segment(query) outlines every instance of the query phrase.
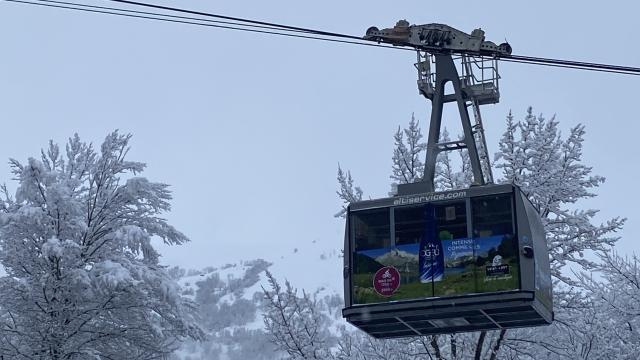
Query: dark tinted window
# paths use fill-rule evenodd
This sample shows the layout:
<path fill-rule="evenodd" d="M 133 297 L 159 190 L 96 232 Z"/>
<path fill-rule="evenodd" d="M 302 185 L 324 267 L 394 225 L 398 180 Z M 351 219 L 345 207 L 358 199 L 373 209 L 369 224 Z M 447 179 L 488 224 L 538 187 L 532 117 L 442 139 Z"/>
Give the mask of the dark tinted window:
<path fill-rule="evenodd" d="M 472 200 L 473 225 L 473 232 L 475 251 L 475 260 L 477 271 L 477 292 L 488 292 L 518 289 L 519 284 L 518 246 L 514 231 L 512 203 L 512 194 L 506 194 L 477 198 Z"/>
<path fill-rule="evenodd" d="M 460 202 L 443 205 L 438 205 L 434 206 L 435 211 L 436 235 L 441 240 L 467 238 L 467 228 L 466 207 L 464 202 Z M 425 232 L 425 206 L 417 207 L 397 207 L 394 212 L 396 245 L 413 244 L 419 243 Z"/>
<path fill-rule="evenodd" d="M 459 202 L 457 203 L 435 206 L 435 212 L 438 238 L 441 240 L 465 238 L 467 237 L 467 222 L 465 202 Z"/>
<path fill-rule="evenodd" d="M 390 223 L 389 208 L 354 212 L 351 214 L 351 222 L 356 251 L 379 248 L 390 247 Z"/>
<path fill-rule="evenodd" d="M 399 207 L 394 210 L 395 232 L 396 245 L 415 244 L 419 243 L 425 231 L 425 210 L 424 206 L 420 206 L 416 207 Z"/>
<path fill-rule="evenodd" d="M 473 237 L 485 237 L 508 234 L 513 234 L 512 199 L 511 194 L 490 196 L 472 199 L 473 225 Z"/>
<path fill-rule="evenodd" d="M 445 204 L 435 206 L 436 229 L 434 235 L 439 241 L 440 250 L 443 256 L 435 259 L 442 262 L 437 265 L 442 274 L 441 278 L 433 278 L 432 288 L 434 296 L 455 296 L 475 292 L 475 268 L 473 256 L 473 241 L 469 239 L 466 200 L 453 203 Z"/>

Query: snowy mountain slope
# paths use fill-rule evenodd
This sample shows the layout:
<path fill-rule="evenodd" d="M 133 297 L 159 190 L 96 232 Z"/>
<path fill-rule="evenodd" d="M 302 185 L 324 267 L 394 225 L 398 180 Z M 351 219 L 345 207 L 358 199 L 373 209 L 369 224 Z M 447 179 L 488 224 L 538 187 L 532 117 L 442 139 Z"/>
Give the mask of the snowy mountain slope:
<path fill-rule="evenodd" d="M 393 266 L 400 267 L 408 263 L 418 263 L 418 255 L 397 249 L 394 249 L 382 255 L 375 258 L 377 262 L 386 266 Z"/>
<path fill-rule="evenodd" d="M 264 323 L 262 318 L 264 297 L 263 288 L 270 289 L 265 272 L 269 270 L 281 285 L 288 281 L 301 292 L 313 293 L 320 298 L 330 299 L 335 304 L 342 295 L 342 262 L 341 249 L 337 247 L 338 241 L 330 243 L 309 240 L 292 249 L 283 252 L 278 259 L 240 261 L 239 263 L 208 267 L 200 270 L 189 270 L 174 268 L 170 270 L 181 286 L 183 295 L 188 297 L 200 306 L 201 325 L 208 335 L 207 339 L 201 343 L 191 342 L 186 343 L 173 355 L 177 359 L 218 359 L 223 360 L 250 359 L 278 359 L 283 357 L 273 347 L 263 329 Z M 330 315 L 338 324 L 341 320 L 339 312 Z"/>
<path fill-rule="evenodd" d="M 273 264 L 269 270 L 279 281 L 287 280 L 296 288 L 311 291 L 318 289 L 323 289 L 328 293 L 337 293 L 341 294 L 343 291 L 343 285 L 342 270 L 343 266 L 342 249 L 342 243 L 337 241 L 329 243 L 314 240 L 303 243 L 298 247 L 288 252 L 281 255 L 279 259 L 269 259 Z"/>

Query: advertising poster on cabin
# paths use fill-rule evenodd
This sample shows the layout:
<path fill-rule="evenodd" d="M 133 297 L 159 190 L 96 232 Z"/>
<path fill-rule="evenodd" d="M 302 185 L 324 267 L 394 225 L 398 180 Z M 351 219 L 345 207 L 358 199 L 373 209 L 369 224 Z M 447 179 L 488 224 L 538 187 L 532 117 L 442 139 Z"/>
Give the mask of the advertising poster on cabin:
<path fill-rule="evenodd" d="M 498 221 L 490 216 L 474 219 L 474 232 L 476 236 L 472 238 L 467 237 L 467 220 L 464 214 L 464 206 L 457 209 L 450 205 L 439 208 L 434 206 L 424 206 L 424 212 L 414 219 L 418 221 L 415 236 L 410 238 L 413 243 L 398 245 L 390 245 L 356 251 L 353 255 L 353 304 L 361 304 L 436 297 L 447 297 L 478 293 L 512 290 L 519 288 L 518 258 L 517 244 L 510 222 Z M 482 213 L 491 215 L 490 210 Z M 394 244 L 388 240 L 387 244 Z M 384 232 L 389 233 L 386 227 Z"/>
<path fill-rule="evenodd" d="M 419 244 L 409 244 L 392 247 L 359 251 L 354 254 L 353 302 L 361 304 L 430 297 L 430 293 L 426 293 L 426 287 L 420 282 L 419 273 Z M 395 279 L 382 277 L 386 274 L 397 275 L 398 286 L 384 286 Z"/>
<path fill-rule="evenodd" d="M 488 292 L 512 290 L 519 288 L 519 274 L 517 246 L 515 239 L 511 234 L 501 235 L 479 237 L 475 239 L 476 247 L 476 253 L 475 260 L 476 264 L 477 292 Z"/>
<path fill-rule="evenodd" d="M 517 251 L 513 237 L 509 235 L 492 236 L 476 238 L 450 239 L 446 233 L 440 233 L 436 246 L 433 242 L 426 242 L 355 252 L 354 257 L 353 300 L 354 304 L 361 304 L 434 297 L 445 297 L 486 292 L 502 291 L 518 289 L 518 274 Z M 380 275 L 393 274 L 394 278 L 376 278 L 376 274 Z M 393 286 L 379 287 L 375 284 L 388 284 L 392 281 Z"/>
<path fill-rule="evenodd" d="M 476 282 L 475 278 L 474 241 L 468 238 L 454 239 L 446 232 L 441 232 L 440 237 L 444 254 L 444 275 L 442 281 L 435 283 L 434 290 L 434 296 L 451 296 L 462 295 L 475 292 L 475 286 Z"/>
<path fill-rule="evenodd" d="M 454 239 L 446 238 L 446 233 L 439 233 L 443 239 L 438 238 L 433 241 L 423 241 L 419 244 L 411 244 L 381 249 L 375 249 L 362 251 L 355 253 L 354 284 L 354 303 L 364 304 L 369 303 L 426 298 L 437 296 L 455 296 L 476 292 L 476 287 L 473 240 L 469 239 Z M 376 288 L 380 280 L 376 278 L 376 274 L 384 273 L 389 268 L 399 273 L 399 284 L 392 293 L 385 288 Z"/>
<path fill-rule="evenodd" d="M 354 303 L 360 304 L 434 297 L 432 296 L 456 296 L 476 292 L 476 272 L 473 239 L 454 239 L 446 238 L 447 234 L 441 233 L 442 239 L 438 238 L 433 241 L 423 241 L 419 244 L 402 245 L 381 249 L 375 249 L 360 251 L 354 254 Z M 387 288 L 377 287 L 381 280 L 376 278 L 376 274 L 383 274 L 390 268 L 392 274 L 399 273 L 399 285 L 391 293 Z"/>

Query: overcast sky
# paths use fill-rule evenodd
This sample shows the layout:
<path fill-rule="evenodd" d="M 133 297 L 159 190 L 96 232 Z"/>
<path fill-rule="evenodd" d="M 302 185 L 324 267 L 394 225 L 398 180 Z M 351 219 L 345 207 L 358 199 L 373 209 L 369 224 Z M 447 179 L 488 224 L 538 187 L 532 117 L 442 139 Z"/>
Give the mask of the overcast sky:
<path fill-rule="evenodd" d="M 337 163 L 350 170 L 368 197 L 383 197 L 388 192 L 394 129 L 407 123 L 414 112 L 426 133 L 430 104 L 416 92 L 415 54 L 410 52 L 279 37 L 60 10 L 0 2 L 0 117 L 3 121 L 0 158 L 36 156 L 49 139 L 62 143 L 75 132 L 97 144 L 114 128 L 134 135 L 130 159 L 148 163 L 147 178 L 173 185 L 174 199 L 170 221 L 193 240 L 180 248 L 162 248 L 165 264 L 200 267 L 259 257 L 271 259 L 313 240 L 341 248 L 344 223 L 332 216 L 341 206 L 335 195 Z M 640 66 L 637 20 L 639 3 L 608 1 L 605 6 L 552 1 L 519 2 L 441 1 L 245 1 L 153 1 L 156 3 L 363 36 L 368 26 L 391 27 L 401 18 L 414 24 L 445 23 L 468 33 L 478 26 L 485 30 L 487 39 L 498 43 L 508 39 L 516 54 Z M 608 180 L 598 191 L 599 197 L 581 205 L 601 209 L 600 220 L 619 215 L 629 219 L 618 248 L 623 252 L 639 251 L 640 220 L 636 206 L 640 200 L 637 190 L 640 123 L 637 118 L 638 77 L 502 63 L 501 103 L 482 108 L 490 151 L 494 154 L 509 109 L 520 119 L 530 104 L 538 114 L 556 115 L 564 130 L 583 122 L 587 126 L 585 161 Z M 11 181 L 7 164 L 2 160 L 0 181 Z M 86 3 L 110 6 L 109 1 L 81 0 Z"/>

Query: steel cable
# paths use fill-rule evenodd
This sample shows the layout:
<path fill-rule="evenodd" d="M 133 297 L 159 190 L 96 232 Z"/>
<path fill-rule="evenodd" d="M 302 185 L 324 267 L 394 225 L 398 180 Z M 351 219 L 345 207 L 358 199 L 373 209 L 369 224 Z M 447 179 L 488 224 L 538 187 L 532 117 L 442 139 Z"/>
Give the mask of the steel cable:
<path fill-rule="evenodd" d="M 363 39 L 359 39 L 361 42 L 312 36 L 313 34 L 302 31 L 296 31 L 300 33 L 310 34 L 304 35 L 293 33 L 286 33 L 275 31 L 252 29 L 258 26 L 227 22 L 223 24 L 232 24 L 236 26 L 224 25 L 218 25 L 210 22 L 222 23 L 219 21 L 212 21 L 212 20 L 178 16 L 166 14 L 136 11 L 125 9 L 95 6 L 76 3 L 47 0 L 3 0 L 8 2 L 39 6 L 79 11 L 93 13 L 104 14 L 143 19 L 202 26 L 224 29 L 244 31 L 258 33 L 291 37 L 326 41 L 340 43 L 396 49 L 407 50 L 413 51 L 413 49 L 401 48 L 373 43 L 363 42 Z M 261 26 L 262 29 L 273 29 L 266 26 Z"/>
<path fill-rule="evenodd" d="M 266 34 L 350 44 L 385 48 L 389 49 L 414 51 L 419 50 L 435 53 L 443 53 L 442 49 L 437 47 L 421 46 L 416 47 L 408 43 L 404 43 L 397 46 L 383 45 L 378 42 L 351 35 L 261 21 L 158 5 L 126 0 L 104 0 L 139 7 L 146 7 L 166 11 L 196 15 L 200 17 L 185 16 L 118 8 L 52 0 L 4 0 L 9 2 L 111 15 L 201 26 Z M 537 65 L 631 75 L 640 75 L 640 68 L 634 67 L 605 64 L 558 59 L 516 55 L 475 53 L 463 51 L 450 51 L 450 53 L 461 54 L 486 58 L 493 58 L 501 61 Z M 213 20 L 207 18 L 214 18 L 223 20 Z"/>

